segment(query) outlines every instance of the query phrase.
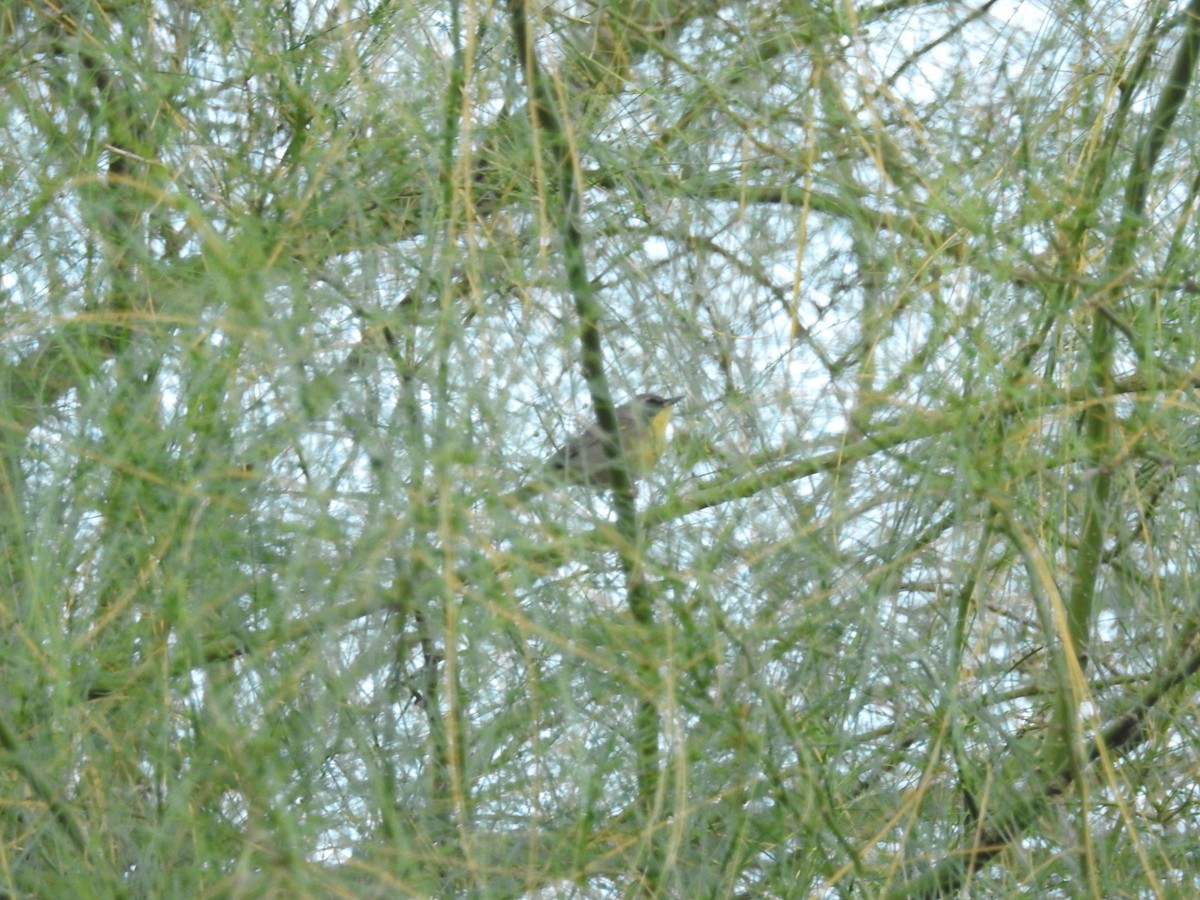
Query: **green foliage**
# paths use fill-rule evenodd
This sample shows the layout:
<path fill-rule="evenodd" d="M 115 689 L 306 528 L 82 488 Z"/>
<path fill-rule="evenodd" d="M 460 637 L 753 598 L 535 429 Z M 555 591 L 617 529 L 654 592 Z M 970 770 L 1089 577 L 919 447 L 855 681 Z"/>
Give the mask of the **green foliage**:
<path fill-rule="evenodd" d="M 1197 310 L 1197 7 L 1063 4 L 1012 15 L 904 1 L 867 6 L 648 4 L 462 6 L 451 4 L 69 4 L 5 8 L 0 177 L 0 896 L 114 896 L 1175 896 L 1200 878 L 1194 693 L 1198 656 Z M 652 476 L 600 493 L 562 484 L 525 503 L 505 502 L 566 437 L 642 390 L 683 396 L 670 449 Z"/>

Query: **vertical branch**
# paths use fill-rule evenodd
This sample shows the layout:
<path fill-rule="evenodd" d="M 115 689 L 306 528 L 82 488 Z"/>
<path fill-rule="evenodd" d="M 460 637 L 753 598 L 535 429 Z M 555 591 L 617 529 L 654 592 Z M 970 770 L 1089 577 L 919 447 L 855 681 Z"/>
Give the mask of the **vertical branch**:
<path fill-rule="evenodd" d="M 579 321 L 581 366 L 593 400 L 597 422 L 611 440 L 606 441 L 617 517 L 618 549 L 625 577 L 628 602 L 634 620 L 646 629 L 653 624 L 652 597 L 645 580 L 641 562 L 639 526 L 636 518 L 632 479 L 617 436 L 617 422 L 605 374 L 599 306 L 587 272 L 582 213 L 582 181 L 578 158 L 549 82 L 537 61 L 524 0 L 509 0 L 509 12 L 516 50 L 529 90 L 532 123 L 544 140 L 560 202 L 550 210 L 562 237 L 566 275 Z M 638 804 L 647 814 L 653 808 L 659 785 L 659 717 L 657 703 L 658 670 L 653 663 L 640 664 L 638 674 L 643 693 L 636 715 L 634 743 L 638 761 Z M 650 894 L 658 891 L 652 863 L 644 873 Z"/>
<path fill-rule="evenodd" d="M 1200 0 L 1192 0 L 1187 13 L 1184 37 L 1149 124 L 1136 148 L 1127 177 L 1122 214 L 1107 264 L 1105 286 L 1093 303 L 1092 330 L 1089 344 L 1088 387 L 1092 397 L 1085 414 L 1084 437 L 1092 474 L 1085 501 L 1078 553 L 1066 610 L 1064 644 L 1073 657 L 1069 661 L 1080 680 L 1088 661 L 1095 592 L 1104 556 L 1104 545 L 1109 526 L 1117 425 L 1113 405 L 1113 367 L 1116 350 L 1116 332 L 1113 313 L 1133 264 L 1144 213 L 1151 175 L 1192 79 L 1200 46 Z M 1054 733 L 1061 742 L 1051 758 L 1070 766 L 1083 788 L 1084 742 L 1078 715 L 1081 692 L 1072 680 L 1058 696 Z M 1085 848 L 1090 842 L 1086 791 L 1081 791 L 1083 813 L 1078 818 Z M 1095 878 L 1090 853 L 1084 862 L 1090 877 Z M 1131 93 L 1127 89 L 1122 96 L 1127 104 Z M 1146 49 L 1157 43 L 1151 36 Z"/>
<path fill-rule="evenodd" d="M 436 294 L 438 304 L 434 343 L 433 401 L 427 414 L 420 396 L 419 355 L 413 342 L 421 304 L 406 301 L 404 308 L 413 318 L 404 329 L 407 339 L 401 371 L 409 426 L 409 450 L 412 461 L 411 487 L 415 496 L 428 497 L 432 483 L 436 501 L 418 504 L 412 531 L 412 584 L 421 586 L 413 616 L 419 636 L 424 709 L 429 728 L 430 841 L 446 850 L 435 861 L 436 877 L 447 894 L 462 892 L 464 873 L 473 867 L 458 865 L 469 857 L 473 791 L 466 764 L 468 736 L 459 657 L 461 592 L 455 576 L 455 492 L 450 489 L 450 457 L 445 453 L 425 449 L 449 446 L 454 344 L 460 332 L 453 275 L 465 201 L 458 155 L 461 140 L 467 73 L 462 35 L 461 2 L 450 0 L 450 35 L 453 47 L 443 105 L 435 234 L 441 237 L 428 243 L 425 287 Z"/>
<path fill-rule="evenodd" d="M 1095 474 L 1087 499 L 1079 556 L 1068 609 L 1072 636 L 1082 661 L 1086 662 L 1088 632 L 1106 528 L 1105 523 L 1112 480 L 1110 445 L 1113 437 L 1112 409 L 1108 399 L 1112 396 L 1112 362 L 1116 344 L 1111 311 L 1133 262 L 1144 215 L 1151 175 L 1192 81 L 1200 53 L 1200 0 L 1192 0 L 1184 14 L 1186 29 L 1170 73 L 1147 128 L 1136 148 L 1126 185 L 1123 211 L 1107 266 L 1107 287 L 1096 302 L 1090 346 L 1090 383 L 1096 397 L 1086 416 L 1086 438 Z"/>

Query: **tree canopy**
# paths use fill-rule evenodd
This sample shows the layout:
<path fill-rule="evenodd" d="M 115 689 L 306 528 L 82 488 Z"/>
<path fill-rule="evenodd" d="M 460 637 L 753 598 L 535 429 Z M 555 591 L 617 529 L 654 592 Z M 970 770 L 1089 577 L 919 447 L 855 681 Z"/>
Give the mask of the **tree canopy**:
<path fill-rule="evenodd" d="M 0 896 L 303 896 L 668 897 L 1179 896 L 1199 879 L 1200 757 L 1194 709 L 1199 661 L 1200 439 L 1199 3 L 711 3 L 695 0 L 611 3 L 65 2 L 3 6 L 0 119 Z M 645 478 L 614 450 L 604 490 L 563 484 L 520 498 L 548 455 L 590 422 L 612 435 L 615 407 L 643 391 L 679 396 L 667 453 Z"/>

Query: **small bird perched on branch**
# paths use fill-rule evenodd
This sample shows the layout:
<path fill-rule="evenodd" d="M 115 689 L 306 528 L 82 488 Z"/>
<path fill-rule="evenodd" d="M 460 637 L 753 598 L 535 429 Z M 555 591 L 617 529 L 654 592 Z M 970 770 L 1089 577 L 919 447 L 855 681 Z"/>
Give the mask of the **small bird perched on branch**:
<path fill-rule="evenodd" d="M 544 476 L 528 483 L 504 496 L 506 501 L 522 502 L 546 490 L 555 482 L 599 488 L 610 486 L 612 482 L 612 469 L 608 454 L 608 436 L 598 422 L 570 438 L 546 460 Z M 624 459 L 632 478 L 636 479 L 652 470 L 664 451 L 666 443 L 666 430 L 674 407 L 683 397 L 665 397 L 652 393 L 644 393 L 614 410 Z"/>

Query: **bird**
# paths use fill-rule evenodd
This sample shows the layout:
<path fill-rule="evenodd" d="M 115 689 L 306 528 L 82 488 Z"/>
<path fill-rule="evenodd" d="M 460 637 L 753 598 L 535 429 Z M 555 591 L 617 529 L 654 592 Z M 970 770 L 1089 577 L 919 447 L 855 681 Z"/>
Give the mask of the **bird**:
<path fill-rule="evenodd" d="M 571 437 L 544 462 L 544 476 L 531 481 L 505 496 L 508 501 L 522 501 L 545 491 L 555 482 L 597 488 L 609 487 L 612 483 L 612 466 L 608 453 L 610 442 L 607 434 L 598 422 L 594 422 L 582 431 Z M 665 450 L 667 428 L 674 406 L 684 397 L 664 397 L 655 393 L 643 393 L 614 410 L 622 453 L 631 477 L 635 480 L 651 471 Z"/>

